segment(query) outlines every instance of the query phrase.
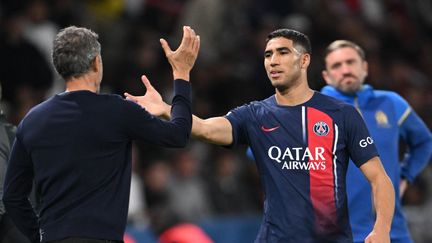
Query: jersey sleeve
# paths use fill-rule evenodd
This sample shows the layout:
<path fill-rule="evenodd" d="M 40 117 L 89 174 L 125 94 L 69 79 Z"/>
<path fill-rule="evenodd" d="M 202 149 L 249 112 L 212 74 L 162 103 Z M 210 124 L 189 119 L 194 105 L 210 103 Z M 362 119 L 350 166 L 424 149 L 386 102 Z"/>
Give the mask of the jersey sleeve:
<path fill-rule="evenodd" d="M 246 127 L 246 123 L 249 119 L 249 107 L 248 105 L 244 105 L 239 107 L 238 107 L 228 112 L 225 116 L 230 122 L 232 126 L 232 130 L 233 142 L 230 146 L 234 146 L 238 144 L 247 144 L 248 142 L 247 132 Z"/>
<path fill-rule="evenodd" d="M 359 167 L 366 162 L 376 156 L 379 156 L 376 148 L 363 119 L 359 113 L 354 107 L 347 105 L 345 109 L 345 122 L 346 132 L 347 148 L 349 152 L 350 157 L 356 166 Z"/>

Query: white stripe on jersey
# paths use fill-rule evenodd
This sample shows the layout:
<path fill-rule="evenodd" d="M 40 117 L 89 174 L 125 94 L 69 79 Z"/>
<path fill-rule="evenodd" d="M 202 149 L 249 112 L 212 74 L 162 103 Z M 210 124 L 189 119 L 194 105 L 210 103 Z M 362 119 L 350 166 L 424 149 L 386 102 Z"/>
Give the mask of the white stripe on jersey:
<path fill-rule="evenodd" d="M 302 106 L 302 128 L 303 142 L 306 146 L 307 143 L 306 138 L 306 113 L 305 106 Z"/>
<path fill-rule="evenodd" d="M 338 127 L 335 123 L 334 126 L 334 137 L 333 156 L 333 160 L 334 174 L 335 198 L 337 207 L 339 207 L 338 192 L 338 187 L 337 168 L 337 164 L 336 162 L 337 158 L 336 151 L 338 140 Z"/>

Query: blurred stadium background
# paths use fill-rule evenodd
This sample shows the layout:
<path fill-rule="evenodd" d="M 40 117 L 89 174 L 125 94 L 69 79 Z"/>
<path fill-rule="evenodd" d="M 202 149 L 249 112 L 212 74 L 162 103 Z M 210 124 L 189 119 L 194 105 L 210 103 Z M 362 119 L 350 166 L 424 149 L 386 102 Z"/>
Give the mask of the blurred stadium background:
<path fill-rule="evenodd" d="M 2 90 L 1 106 L 11 123 L 18 124 L 30 108 L 56 93 L 63 91 L 64 83 L 54 71 L 50 60 L 51 42 L 58 30 L 70 25 L 82 26 L 93 29 L 100 37 L 104 67 L 102 92 L 121 94 L 126 91 L 133 94 L 142 94 L 146 91 L 140 81 L 140 74 L 146 74 L 168 102 L 171 98 L 172 80 L 170 69 L 158 42 L 161 37 L 168 39 L 172 47 L 178 46 L 182 25 L 191 25 L 201 37 L 201 52 L 192 73 L 194 113 L 204 118 L 224 114 L 230 109 L 250 101 L 264 98 L 274 93 L 263 67 L 263 53 L 266 35 L 276 28 L 284 27 L 300 30 L 310 37 L 313 48 L 312 64 L 309 73 L 309 81 L 312 88 L 319 90 L 324 84 L 321 74 L 323 48 L 333 40 L 341 38 L 352 40 L 365 48 L 370 69 L 368 82 L 376 88 L 395 91 L 404 96 L 431 129 L 432 122 L 432 2 L 428 0 L 266 0 L 80 0 L 30 0 L 10 1 L 0 0 L 0 79 Z M 217 243 L 240 243 L 253 241 L 261 219 L 262 195 L 259 179 L 254 163 L 246 158 L 244 147 L 230 150 L 192 140 L 186 150 L 164 149 L 140 143 L 135 143 L 133 160 L 134 166 L 128 228 L 129 242 L 156 242 L 156 235 L 173 225 L 184 222 L 196 223 Z M 432 242 L 432 169 L 430 165 L 409 189 L 404 199 L 404 203 L 411 231 L 416 242 Z"/>

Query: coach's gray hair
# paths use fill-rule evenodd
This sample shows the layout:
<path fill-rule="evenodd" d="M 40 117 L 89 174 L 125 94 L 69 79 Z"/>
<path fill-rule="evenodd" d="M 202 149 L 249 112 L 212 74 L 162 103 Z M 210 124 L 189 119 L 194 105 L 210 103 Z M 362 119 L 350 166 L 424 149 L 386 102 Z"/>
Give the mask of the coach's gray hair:
<path fill-rule="evenodd" d="M 61 30 L 56 36 L 53 43 L 53 50 L 52 55 L 53 63 L 58 73 L 66 80 L 72 77 L 78 77 L 88 72 L 95 58 L 100 55 L 101 49 L 100 43 L 98 41 L 98 35 L 90 29 L 83 28 L 74 26 L 70 26 Z"/>

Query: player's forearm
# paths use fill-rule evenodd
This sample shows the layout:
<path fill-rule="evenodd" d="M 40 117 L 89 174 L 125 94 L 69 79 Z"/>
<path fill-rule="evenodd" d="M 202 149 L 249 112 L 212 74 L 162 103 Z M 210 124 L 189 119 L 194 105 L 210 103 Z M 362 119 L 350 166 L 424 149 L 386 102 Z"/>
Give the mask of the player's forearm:
<path fill-rule="evenodd" d="M 213 141 L 209 141 L 208 135 L 206 135 L 205 130 L 204 120 L 194 115 L 192 115 L 193 120 L 192 123 L 192 131 L 191 133 L 192 137 L 209 142 L 211 142 Z M 166 105 L 166 107 L 162 117 L 168 120 L 171 119 L 171 107 L 170 105 Z"/>
<path fill-rule="evenodd" d="M 230 122 L 226 118 L 222 117 L 215 117 L 206 119 L 202 119 L 192 114 L 192 129 L 191 134 L 193 138 L 201 140 L 210 143 L 218 145 L 230 145 L 233 141 L 232 130 Z M 167 105 L 164 111 L 162 116 L 166 119 L 170 119 L 171 116 L 170 111 L 170 107 L 171 106 Z"/>
<path fill-rule="evenodd" d="M 374 201 L 374 205 L 376 209 L 377 216 L 373 230 L 377 232 L 381 232 L 387 234 L 390 232 L 393 215 L 394 211 L 395 203 L 395 194 L 393 186 L 391 181 L 388 176 L 385 174 L 379 176 L 375 182 L 372 182 L 372 186 Z"/>
<path fill-rule="evenodd" d="M 214 131 L 213 127 L 210 125 L 208 120 L 205 120 L 193 115 L 192 130 L 191 134 L 193 138 L 198 139 L 205 142 L 221 145 L 225 145 L 222 139 L 217 137 L 217 131 Z"/>

